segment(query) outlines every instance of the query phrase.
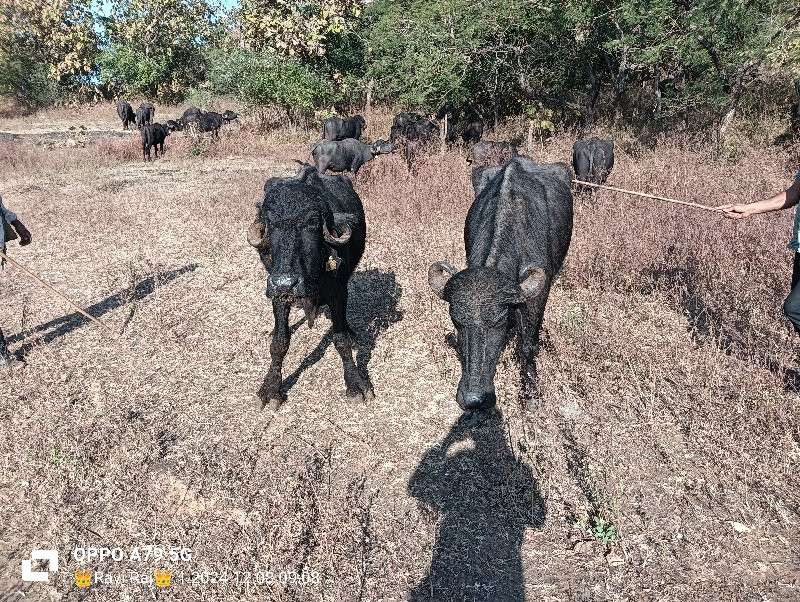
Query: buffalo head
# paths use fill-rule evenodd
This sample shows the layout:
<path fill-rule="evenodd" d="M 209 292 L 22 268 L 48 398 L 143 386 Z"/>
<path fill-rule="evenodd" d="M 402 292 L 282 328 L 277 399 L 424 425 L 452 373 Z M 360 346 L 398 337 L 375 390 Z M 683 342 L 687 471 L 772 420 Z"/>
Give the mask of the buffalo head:
<path fill-rule="evenodd" d="M 392 142 L 388 142 L 381 139 L 377 139 L 372 145 L 371 151 L 373 155 L 387 154 L 393 152 L 398 146 Z"/>
<path fill-rule="evenodd" d="M 521 269 L 518 280 L 496 269 L 488 267 L 470 267 L 460 272 L 447 262 L 436 262 L 429 267 L 429 283 L 436 294 L 449 303 L 450 315 L 458 335 L 458 352 L 462 367 L 462 376 L 459 383 L 456 399 L 461 408 L 466 410 L 485 409 L 492 407 L 496 401 L 494 378 L 499 357 L 508 340 L 512 321 L 512 311 L 535 301 L 546 285 L 545 271 L 540 267 L 530 265 Z"/>
<path fill-rule="evenodd" d="M 331 213 L 324 198 L 325 192 L 314 169 L 306 167 L 299 178 L 271 178 L 264 185 L 264 199 L 259 208 L 259 215 L 248 230 L 247 241 L 258 250 L 262 260 L 269 273 L 266 290 L 267 297 L 281 296 L 305 301 L 308 307 L 317 307 L 321 283 L 326 274 L 335 273 L 341 262 L 337 248 L 347 244 L 351 236 L 356 217 L 347 213 Z"/>

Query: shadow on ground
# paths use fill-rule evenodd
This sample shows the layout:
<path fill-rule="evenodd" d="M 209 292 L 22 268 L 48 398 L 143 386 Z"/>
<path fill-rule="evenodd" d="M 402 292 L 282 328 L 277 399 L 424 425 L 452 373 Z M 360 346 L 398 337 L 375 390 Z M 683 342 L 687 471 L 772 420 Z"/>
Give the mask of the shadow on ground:
<path fill-rule="evenodd" d="M 412 592 L 409 599 L 414 602 L 444 601 L 505 602 L 525 600 L 525 588 L 521 555 L 521 546 L 526 528 L 541 528 L 546 516 L 546 507 L 530 468 L 509 449 L 507 433 L 500 413 L 494 410 L 479 424 L 470 428 L 463 417 L 455 423 L 443 441 L 426 453 L 409 481 L 409 492 L 427 508 L 438 514 L 439 522 L 432 560 L 428 573 Z"/>
<path fill-rule="evenodd" d="M 403 290 L 397 283 L 394 272 L 385 273 L 376 269 L 354 272 L 348 285 L 348 303 L 347 320 L 353 332 L 356 349 L 356 363 L 360 371 L 369 378 L 368 368 L 378 337 L 392 324 L 402 319 L 402 314 L 397 308 Z M 332 341 L 332 334 L 330 328 L 320 342 L 310 354 L 304 358 L 299 367 L 282 382 L 281 391 L 284 396 L 296 384 L 303 372 L 321 360 Z M 305 320 L 305 318 L 290 328 L 293 334 Z M 326 306 L 325 311 L 326 318 L 331 319 Z M 343 371 L 342 373 L 342 390 L 344 391 Z"/>
<path fill-rule="evenodd" d="M 700 261 L 691 255 L 684 261 L 677 261 L 673 264 L 658 263 L 650 266 L 649 270 L 653 279 L 655 288 L 672 291 L 681 312 L 688 317 L 687 330 L 695 343 L 704 344 L 710 340 L 727 355 L 749 362 L 754 362 L 776 375 L 782 380 L 785 390 L 795 392 L 800 391 L 800 372 L 783 364 L 770 355 L 768 350 L 774 345 L 768 334 L 765 338 L 753 338 L 747 312 L 732 312 L 733 319 L 724 317 L 720 307 L 736 308 L 738 303 L 734 295 L 716 291 L 717 300 L 710 295 L 699 272 Z M 791 273 L 787 273 L 787 296 L 789 291 L 788 285 Z M 744 333 L 751 333 L 746 340 Z"/>
<path fill-rule="evenodd" d="M 92 316 L 99 318 L 108 313 L 130 303 L 139 301 L 150 295 L 155 291 L 157 286 L 161 286 L 197 269 L 198 264 L 190 264 L 182 267 L 146 277 L 135 285 L 108 297 L 84 309 Z M 23 356 L 35 345 L 42 343 L 48 343 L 77 329 L 89 323 L 90 320 L 78 312 L 74 312 L 39 325 L 31 329 L 8 337 L 8 342 L 13 343 L 24 339 L 31 335 L 48 331 L 44 336 L 36 340 L 24 343 L 17 354 Z"/>

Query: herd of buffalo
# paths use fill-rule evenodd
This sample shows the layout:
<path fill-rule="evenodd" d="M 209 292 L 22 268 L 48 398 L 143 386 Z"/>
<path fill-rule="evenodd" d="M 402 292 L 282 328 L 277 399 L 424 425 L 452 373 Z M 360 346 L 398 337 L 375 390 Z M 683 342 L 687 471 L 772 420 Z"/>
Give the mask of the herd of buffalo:
<path fill-rule="evenodd" d="M 152 103 L 145 102 L 134 112 L 130 104 L 121 99 L 117 103 L 117 113 L 122 122 L 123 129 L 128 130 L 132 123 L 140 130 L 143 156 L 145 161 L 151 160 L 151 149 L 155 149 L 155 156 L 163 156 L 165 139 L 172 132 L 186 129 L 201 132 L 209 132 L 214 136 L 218 138 L 220 127 L 238 118 L 237 114 L 227 109 L 222 114 L 211 111 L 205 112 L 196 107 L 189 107 L 180 118 L 166 120 L 164 124 L 154 122 L 155 108 Z"/>
<path fill-rule="evenodd" d="M 275 325 L 270 346 L 271 365 L 258 393 L 260 407 L 278 408 L 282 402 L 282 365 L 290 343 L 289 313 L 292 305 L 303 309 L 310 328 L 324 305 L 330 309 L 333 343 L 343 362 L 346 392 L 349 399 L 368 401 L 374 397 L 372 383 L 354 362 L 352 332 L 346 317 L 349 280 L 365 251 L 366 225 L 364 207 L 349 178 L 342 175 L 326 175 L 326 171 L 357 173 L 362 165 L 378 156 L 402 148 L 410 169 L 415 154 L 437 140 L 468 143 L 475 199 L 467 214 L 465 228 L 466 268 L 458 269 L 444 261 L 433 262 L 428 271 L 429 284 L 438 297 L 446 301 L 456 330 L 462 373 L 455 400 L 466 411 L 487 410 L 496 403 L 494 377 L 500 353 L 515 332 L 525 390 L 534 390 L 537 380 L 535 357 L 539 348 L 539 333 L 552 281 L 561 268 L 570 244 L 573 222 L 572 172 L 565 163 L 543 164 L 519 154 L 511 142 L 482 141 L 484 122 L 470 120 L 459 129 L 459 112 L 449 103 L 431 118 L 407 112 L 396 115 L 387 141 L 360 142 L 366 123 L 362 116 L 326 119 L 322 139 L 310 148 L 315 165 L 303 164 L 297 176 L 268 178 L 255 219 L 247 233 L 247 241 L 256 249 L 267 272 L 266 296 L 272 300 Z M 126 130 L 132 122 L 140 129 L 144 159 L 149 160 L 152 146 L 163 155 L 164 140 L 170 132 L 191 128 L 217 136 L 221 126 L 238 118 L 234 112 L 214 113 L 191 107 L 178 119 L 155 124 L 153 104 L 143 103 L 135 113 L 127 102 L 120 101 L 116 108 Z M 603 183 L 614 164 L 614 142 L 595 138 L 574 143 L 573 166 L 578 181 Z"/>

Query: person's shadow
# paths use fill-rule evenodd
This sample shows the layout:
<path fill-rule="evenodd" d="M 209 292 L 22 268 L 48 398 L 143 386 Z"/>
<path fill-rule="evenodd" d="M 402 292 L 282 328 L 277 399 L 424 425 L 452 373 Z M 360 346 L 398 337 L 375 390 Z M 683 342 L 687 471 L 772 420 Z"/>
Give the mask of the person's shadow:
<path fill-rule="evenodd" d="M 356 363 L 360 371 L 369 379 L 368 366 L 378 338 L 392 324 L 401 320 L 403 316 L 397 307 L 403 291 L 396 280 L 394 272 L 383 272 L 375 269 L 354 272 L 348 284 L 348 298 L 347 321 L 353 331 L 353 339 L 356 349 Z M 333 340 L 330 328 L 320 342 L 303 360 L 296 370 L 283 381 L 281 389 L 283 395 L 287 395 L 290 389 L 296 384 L 303 372 L 321 360 Z M 304 318 L 289 328 L 292 335 L 306 320 Z M 330 318 L 329 309 L 325 307 L 325 315 Z"/>
<path fill-rule="evenodd" d="M 440 519 L 430 567 L 427 574 L 411 593 L 408 599 L 414 602 L 474 601 L 499 602 L 525 601 L 525 594 L 521 550 L 524 533 L 527 528 L 541 528 L 546 516 L 546 507 L 530 468 L 511 452 L 500 413 L 494 410 L 478 425 L 470 428 L 463 417 L 455 423 L 444 440 L 426 453 L 409 481 L 409 492 L 427 507 L 438 512 Z"/>

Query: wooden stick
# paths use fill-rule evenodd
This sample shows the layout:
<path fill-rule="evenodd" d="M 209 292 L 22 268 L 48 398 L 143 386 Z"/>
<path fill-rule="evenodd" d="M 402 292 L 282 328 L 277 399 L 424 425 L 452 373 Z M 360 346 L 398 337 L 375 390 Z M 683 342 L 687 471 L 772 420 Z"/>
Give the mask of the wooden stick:
<path fill-rule="evenodd" d="M 717 208 L 691 202 L 677 200 L 619 188 L 610 186 L 586 182 L 575 179 L 571 181 L 576 184 L 597 188 L 609 190 L 623 193 L 661 201 L 687 206 L 713 212 L 722 213 L 723 211 Z"/>
<path fill-rule="evenodd" d="M 50 285 L 39 278 L 18 262 L 10 257 L 4 252 L 0 250 L 0 258 L 4 259 L 19 269 L 30 278 L 47 290 L 55 294 L 84 316 L 108 331 L 108 327 L 102 322 L 84 310 L 73 302 L 63 294 Z"/>

